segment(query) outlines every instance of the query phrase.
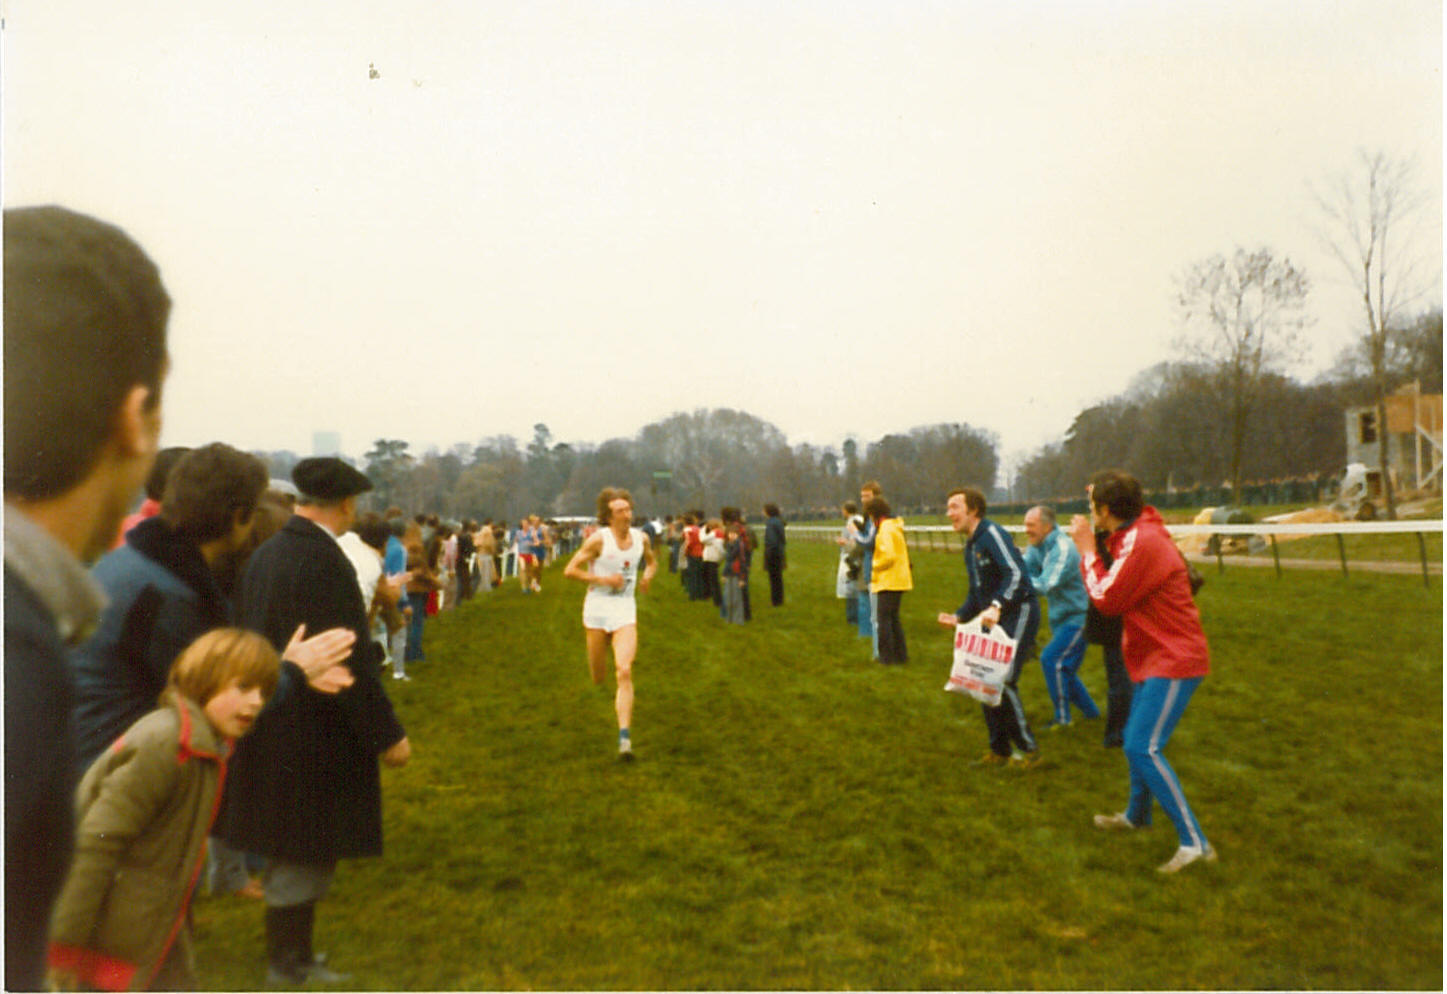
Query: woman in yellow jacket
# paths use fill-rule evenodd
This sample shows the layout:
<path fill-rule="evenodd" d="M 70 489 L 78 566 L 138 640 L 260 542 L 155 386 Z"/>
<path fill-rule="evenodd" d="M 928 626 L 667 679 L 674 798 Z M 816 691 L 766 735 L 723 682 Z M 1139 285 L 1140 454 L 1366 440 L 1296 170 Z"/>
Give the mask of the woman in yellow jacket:
<path fill-rule="evenodd" d="M 907 663 L 907 650 L 904 632 L 900 619 L 900 609 L 903 592 L 912 589 L 912 576 L 902 517 L 893 517 L 891 507 L 883 497 L 875 497 L 866 504 L 864 511 L 875 523 L 877 532 L 869 591 L 877 595 L 877 613 L 874 624 L 878 634 L 879 662 L 886 665 Z"/>

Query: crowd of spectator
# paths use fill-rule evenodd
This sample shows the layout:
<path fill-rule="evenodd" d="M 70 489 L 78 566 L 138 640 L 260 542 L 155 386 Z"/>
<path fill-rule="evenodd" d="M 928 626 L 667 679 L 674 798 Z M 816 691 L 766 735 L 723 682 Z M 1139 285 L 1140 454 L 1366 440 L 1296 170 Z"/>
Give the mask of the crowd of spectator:
<path fill-rule="evenodd" d="M 751 578 L 755 553 L 761 545 L 743 510 L 734 506 L 723 506 L 716 517 L 708 517 L 703 510 L 696 509 L 669 516 L 653 526 L 666 549 L 668 570 L 677 575 L 690 601 L 711 603 L 726 623 L 744 625 L 753 619 Z M 774 608 L 784 605 L 783 575 L 786 568 L 786 526 L 775 504 L 764 505 L 763 561 L 770 585 L 770 603 Z"/>
<path fill-rule="evenodd" d="M 422 662 L 426 620 L 516 578 L 524 595 L 542 593 L 543 567 L 597 529 L 531 515 L 516 524 L 358 511 L 372 481 L 339 457 L 311 457 L 293 469 L 294 494 L 272 489 L 261 461 L 224 443 L 157 452 L 170 301 L 147 255 L 118 228 L 57 207 L 5 211 L 5 541 L 6 987 L 195 988 L 187 911 L 207 857 L 211 888 L 263 899 L 268 985 L 347 982 L 311 945 L 316 913 L 341 860 L 382 854 L 380 765 L 406 765 L 412 745 L 383 687 L 383 674 L 402 681 Z M 987 518 L 984 494 L 968 487 L 950 493 L 945 510 L 965 543 L 969 595 L 958 610 L 938 615 L 943 626 L 974 619 L 1005 628 L 1020 647 L 1000 707 L 984 707 L 992 763 L 1033 767 L 1039 752 L 1016 687 L 1019 666 L 1032 655 L 1043 593 L 1054 632 L 1042 660 L 1056 728 L 1099 713 L 1076 675 L 1087 635 L 1105 643 L 1110 686 L 1105 745 L 1123 745 L 1130 772 L 1126 810 L 1094 819 L 1103 830 L 1145 826 L 1157 801 L 1177 826 L 1181 846 L 1162 872 L 1216 858 L 1162 750 L 1209 665 L 1186 569 L 1133 478 L 1111 471 L 1093 479 L 1089 519 L 1077 515 L 1066 539 L 1046 506 L 1027 515 L 1028 556 Z M 844 510 L 836 591 L 880 664 L 908 662 L 900 603 L 914 584 L 903 523 L 874 480 Z M 660 548 L 691 602 L 709 603 L 729 625 L 752 620 L 751 569 L 760 541 L 739 507 L 642 522 L 646 549 Z M 785 524 L 777 506 L 766 504 L 762 551 L 773 607 L 784 605 Z M 583 546 L 592 555 L 631 548 L 631 497 L 605 490 L 598 522 L 618 514 L 613 542 Z M 146 500 L 129 519 L 123 515 L 143 482 Z M 573 569 L 589 585 L 621 581 Z M 629 754 L 627 716 L 619 709 L 622 751 Z M 1087 618 L 1091 613 L 1122 619 L 1119 630 Z"/>

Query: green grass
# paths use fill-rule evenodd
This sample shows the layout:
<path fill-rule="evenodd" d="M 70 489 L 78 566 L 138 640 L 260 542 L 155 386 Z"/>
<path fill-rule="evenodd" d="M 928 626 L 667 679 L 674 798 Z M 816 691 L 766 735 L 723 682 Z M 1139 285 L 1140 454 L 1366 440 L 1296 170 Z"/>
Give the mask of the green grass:
<path fill-rule="evenodd" d="M 706 605 L 689 603 L 666 571 L 641 603 L 634 765 L 617 763 L 611 693 L 588 683 L 579 618 L 581 589 L 550 569 L 542 596 L 523 597 L 511 586 L 434 620 L 412 683 L 387 683 L 416 748 L 408 768 L 385 771 L 387 856 L 343 864 L 318 916 L 317 941 L 362 989 L 1088 989 L 1231 988 L 1442 989 L 1442 583 L 1414 577 L 1227 571 L 1200 593 L 1214 666 L 1174 736 L 1169 753 L 1222 861 L 1163 879 L 1152 870 L 1177 844 L 1168 820 L 1126 837 L 1093 829 L 1090 814 L 1123 807 L 1127 776 L 1120 752 L 1101 749 L 1099 721 L 1041 736 L 1046 762 L 1031 772 L 971 766 L 987 744 L 978 704 L 941 690 L 949 667 L 949 637 L 932 619 L 964 597 L 959 555 L 917 553 L 915 590 L 903 599 L 910 665 L 875 666 L 833 596 L 834 547 L 792 542 L 787 606 L 774 611 L 756 589 L 754 624 L 727 628 Z M 229 897 L 196 905 L 198 963 L 203 983 L 221 989 L 255 988 L 261 980 L 261 909 Z M 1028 664 L 1021 689 L 1039 731 L 1049 706 L 1037 663 Z M 1102 705 L 1105 677 L 1093 648 L 1082 675 Z"/>

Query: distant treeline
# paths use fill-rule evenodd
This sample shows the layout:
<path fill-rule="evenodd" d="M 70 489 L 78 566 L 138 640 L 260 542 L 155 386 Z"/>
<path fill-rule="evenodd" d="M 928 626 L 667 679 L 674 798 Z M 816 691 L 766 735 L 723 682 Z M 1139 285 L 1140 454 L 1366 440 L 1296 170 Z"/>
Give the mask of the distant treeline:
<path fill-rule="evenodd" d="M 1003 472 L 995 433 L 963 423 L 930 424 L 865 442 L 850 438 L 838 448 L 790 444 L 781 429 L 746 412 L 720 408 L 677 413 L 641 429 L 635 436 L 591 444 L 555 441 L 545 423 L 535 425 L 533 439 L 524 446 L 506 434 L 418 454 L 402 439 L 377 439 L 361 465 L 376 485 L 370 504 L 463 517 L 515 520 L 523 514 L 590 515 L 597 492 L 608 485 L 628 487 L 642 512 L 659 515 L 697 508 L 711 512 L 728 503 L 755 511 L 770 500 L 795 517 L 828 517 L 868 479 L 880 480 L 897 511 L 934 514 L 950 488 L 966 483 L 984 489 L 1002 511 L 1048 499 L 1066 512 L 1083 507 L 1083 484 L 1096 469 L 1115 465 L 1133 471 L 1164 508 L 1231 504 L 1226 480 L 1230 450 L 1227 393 L 1205 366 L 1169 362 L 1141 373 L 1124 393 L 1079 412 L 1060 440 L 1043 447 L 1010 472 Z M 1371 386 L 1348 355 L 1332 374 L 1308 385 L 1275 374 L 1263 378 L 1247 435 L 1243 468 L 1243 503 L 1275 504 L 1319 501 L 1323 484 L 1340 472 L 1346 458 L 1345 409 L 1372 399 Z M 1441 310 L 1420 319 L 1411 332 L 1402 334 L 1396 369 L 1398 383 L 1417 379 L 1425 393 L 1442 392 Z M 275 476 L 285 478 L 298 457 L 292 452 L 261 453 Z"/>
<path fill-rule="evenodd" d="M 1217 487 L 1230 479 L 1231 390 L 1222 373 L 1204 364 L 1163 363 L 1138 375 L 1125 392 L 1080 412 L 1060 441 L 1043 447 L 1019 467 L 1010 491 L 1016 499 L 1077 496 L 1092 471 L 1109 466 L 1126 468 L 1140 479 L 1146 489 L 1175 492 Z M 1339 473 L 1346 460 L 1346 409 L 1375 400 L 1365 361 L 1350 349 L 1331 373 L 1307 385 L 1278 374 L 1263 374 L 1250 400 L 1253 413 L 1245 427 L 1241 474 L 1242 481 L 1272 481 Z M 1393 338 L 1392 387 L 1417 380 L 1423 393 L 1442 393 L 1442 314 L 1439 308 L 1421 316 Z M 1259 488 L 1248 495 L 1244 486 L 1241 503 L 1249 503 Z"/>

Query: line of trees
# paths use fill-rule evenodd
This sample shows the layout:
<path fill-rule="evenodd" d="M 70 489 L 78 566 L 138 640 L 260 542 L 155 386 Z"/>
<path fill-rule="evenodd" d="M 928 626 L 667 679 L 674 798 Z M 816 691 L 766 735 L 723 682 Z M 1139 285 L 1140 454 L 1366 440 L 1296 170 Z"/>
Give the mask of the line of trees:
<path fill-rule="evenodd" d="M 1238 424 L 1231 367 L 1188 359 L 1143 370 L 1123 393 L 1079 412 L 1059 442 L 1047 444 L 1019 465 L 1011 481 L 1001 481 L 997 436 L 963 423 L 922 426 L 867 442 L 847 438 L 839 448 L 791 443 L 777 426 L 740 410 L 716 409 L 681 412 L 642 428 L 635 436 L 591 444 L 558 442 L 541 422 L 526 446 L 507 434 L 414 454 L 405 439 L 377 439 L 361 464 L 376 486 L 371 503 L 460 517 L 516 518 L 527 513 L 589 514 L 597 491 L 608 485 L 626 485 L 649 514 L 734 504 L 753 509 L 770 500 L 792 512 L 828 516 L 868 478 L 883 480 L 895 508 L 915 512 L 938 509 L 947 490 L 965 481 L 1014 501 L 1077 497 L 1087 476 L 1103 466 L 1127 466 L 1150 489 L 1185 489 L 1231 481 L 1284 479 L 1337 472 L 1346 460 L 1344 409 L 1374 401 L 1377 379 L 1366 357 L 1353 348 L 1322 378 L 1305 385 L 1277 372 L 1261 372 L 1252 387 L 1251 416 Z M 1442 311 L 1437 307 L 1392 333 L 1386 377 L 1394 386 L 1417 379 L 1426 394 L 1442 391 Z M 275 477 L 287 478 L 298 457 L 292 452 L 262 453 Z"/>
<path fill-rule="evenodd" d="M 868 478 L 883 480 L 896 509 L 937 511 L 948 489 L 966 481 L 1013 501 L 1078 497 L 1084 480 L 1101 466 L 1127 466 L 1151 490 L 1318 476 L 1337 472 L 1346 461 L 1345 408 L 1374 402 L 1379 377 L 1366 353 L 1352 347 L 1323 378 L 1304 384 L 1271 370 L 1257 372 L 1251 385 L 1250 416 L 1239 421 L 1238 371 L 1233 365 L 1193 359 L 1162 364 L 1141 372 L 1123 393 L 1079 412 L 1060 440 L 1044 446 L 1016 467 L 1013 480 L 1001 481 L 998 439 L 991 432 L 960 423 L 923 426 L 865 443 L 849 438 L 838 448 L 791 443 L 778 427 L 740 410 L 716 409 L 677 413 L 641 429 L 635 436 L 591 444 L 560 442 L 540 422 L 526 446 L 507 434 L 414 454 L 405 439 L 377 439 L 361 464 L 376 486 L 371 503 L 454 516 L 516 518 L 526 513 L 589 514 L 596 494 L 604 485 L 626 485 L 650 514 L 734 504 L 753 509 L 770 500 L 792 512 L 828 516 Z M 1442 312 L 1440 307 L 1418 315 L 1390 335 L 1384 375 L 1393 388 L 1416 379 L 1425 394 L 1442 392 Z M 298 457 L 292 452 L 262 453 L 275 477 L 287 478 Z"/>
<path fill-rule="evenodd" d="M 696 507 L 710 509 L 729 503 L 756 509 L 769 500 L 797 512 L 828 514 L 866 478 L 889 479 L 891 496 L 904 507 L 938 503 L 940 494 L 962 479 L 993 487 L 997 470 L 996 437 L 965 424 L 936 424 L 886 436 L 861 448 L 857 440 L 847 440 L 840 450 L 806 444 L 791 445 L 779 427 L 745 412 L 725 408 L 680 412 L 644 427 L 633 438 L 609 440 L 598 445 L 555 442 L 546 424 L 535 424 L 533 441 L 522 447 L 512 436 L 492 436 L 478 443 L 414 456 L 403 439 L 377 439 L 362 465 L 377 487 L 370 499 L 375 504 L 429 510 L 449 517 L 490 516 L 511 520 L 528 513 L 571 515 L 590 513 L 596 493 L 609 484 L 627 486 L 645 511 L 660 514 Z M 270 454 L 274 473 L 296 459 L 289 452 Z"/>
<path fill-rule="evenodd" d="M 1340 470 L 1346 455 L 1344 408 L 1375 402 L 1379 424 L 1386 424 L 1385 396 L 1414 379 L 1425 394 L 1442 391 L 1442 308 L 1416 309 L 1440 283 L 1411 247 L 1422 243 L 1412 230 L 1434 217 L 1410 163 L 1364 152 L 1354 169 L 1338 175 L 1317 199 L 1323 221 L 1320 237 L 1340 263 L 1362 302 L 1363 333 L 1326 376 L 1304 385 L 1283 372 L 1303 352 L 1309 277 L 1267 246 L 1211 256 L 1187 266 L 1176 279 L 1180 359 L 1143 371 L 1124 393 L 1080 411 L 1060 441 L 1046 445 L 1023 461 L 997 497 L 1017 501 L 1078 496 L 1085 478 L 1103 466 L 1126 466 L 1150 489 L 1229 485 L 1239 501 L 1243 482 L 1320 476 Z M 768 500 L 795 512 L 829 515 L 868 478 L 881 479 L 898 510 L 938 509 L 947 490 L 965 481 L 991 492 L 1000 468 L 995 434 L 960 422 L 921 426 L 865 444 L 850 438 L 840 448 L 791 445 L 781 429 L 744 411 L 713 409 L 676 413 L 627 437 L 592 445 L 556 441 L 541 422 L 525 447 L 506 434 L 416 455 L 404 439 L 376 439 L 362 466 L 376 485 L 373 503 L 460 517 L 586 514 L 603 485 L 626 485 L 649 514 L 733 504 L 755 509 Z M 274 476 L 288 476 L 295 454 L 265 452 Z M 1388 477 L 1387 509 L 1395 507 Z"/>
<path fill-rule="evenodd" d="M 1277 372 L 1259 372 L 1251 387 L 1248 418 L 1237 420 L 1243 401 L 1235 395 L 1237 370 L 1228 364 L 1193 361 L 1166 362 L 1140 373 L 1124 392 L 1078 413 L 1061 441 L 1044 446 L 1019 466 L 1010 492 L 1018 500 L 1077 497 L 1092 471 L 1108 466 L 1127 467 L 1150 489 L 1184 489 L 1306 477 L 1337 473 L 1346 462 L 1346 409 L 1376 401 L 1378 377 L 1355 346 L 1343 353 L 1329 373 L 1305 385 Z M 1442 393 L 1442 312 L 1440 307 L 1420 314 L 1394 333 L 1385 377 L 1392 389 L 1417 380 L 1424 394 Z"/>
<path fill-rule="evenodd" d="M 1061 442 L 1043 448 L 1020 467 L 1015 488 L 1026 498 L 1077 494 L 1082 478 L 1097 466 L 1128 466 L 1150 488 L 1227 484 L 1239 505 L 1244 479 L 1272 480 L 1333 471 L 1345 460 L 1344 407 L 1375 403 L 1378 425 L 1386 425 L 1385 398 L 1400 385 L 1416 379 L 1425 393 L 1441 393 L 1442 307 L 1420 310 L 1421 302 L 1440 288 L 1440 276 L 1422 246 L 1440 242 L 1440 218 L 1410 161 L 1362 151 L 1354 167 L 1333 177 L 1324 191 L 1313 191 L 1323 221 L 1318 234 L 1362 302 L 1361 334 L 1330 375 L 1309 386 L 1293 382 L 1282 371 L 1303 353 L 1309 278 L 1288 259 L 1265 247 L 1214 255 L 1191 264 L 1176 278 L 1176 295 L 1181 331 L 1177 344 L 1182 361 L 1146 372 L 1123 394 L 1080 413 Z M 1386 447 L 1379 447 L 1388 518 L 1396 515 Z"/>

